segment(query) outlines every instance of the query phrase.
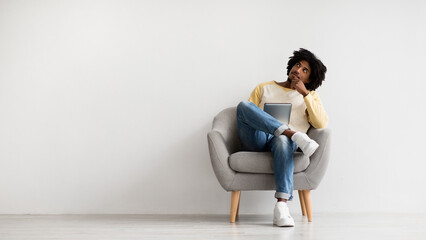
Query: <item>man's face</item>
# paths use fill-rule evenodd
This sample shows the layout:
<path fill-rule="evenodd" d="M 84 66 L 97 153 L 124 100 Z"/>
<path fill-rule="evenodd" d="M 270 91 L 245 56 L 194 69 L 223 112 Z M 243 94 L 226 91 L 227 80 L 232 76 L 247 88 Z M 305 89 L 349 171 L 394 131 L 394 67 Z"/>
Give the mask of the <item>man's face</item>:
<path fill-rule="evenodd" d="M 292 83 L 292 80 L 299 79 L 305 84 L 309 83 L 310 80 L 309 79 L 311 71 L 311 69 L 308 62 L 305 60 L 301 60 L 294 65 L 290 71 L 289 76 L 288 74 L 288 78 Z"/>

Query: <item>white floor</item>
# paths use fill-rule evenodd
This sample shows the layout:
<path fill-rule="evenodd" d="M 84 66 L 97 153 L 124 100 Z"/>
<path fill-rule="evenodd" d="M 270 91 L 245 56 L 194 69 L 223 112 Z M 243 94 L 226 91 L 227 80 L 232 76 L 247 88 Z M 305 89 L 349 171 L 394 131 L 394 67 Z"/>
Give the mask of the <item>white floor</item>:
<path fill-rule="evenodd" d="M 233 224 L 228 222 L 228 216 L 222 215 L 0 215 L 0 240 L 17 239 L 118 239 L 122 240 L 133 239 L 258 239 L 266 240 L 271 239 L 355 239 L 359 240 L 378 239 L 385 240 L 402 239 L 406 240 L 415 239 L 426 239 L 426 215 L 382 214 L 315 214 L 314 222 L 308 223 L 306 218 L 294 214 L 297 226 L 293 228 L 279 228 L 272 225 L 272 216 L 256 215 L 242 215 L 237 223 Z"/>

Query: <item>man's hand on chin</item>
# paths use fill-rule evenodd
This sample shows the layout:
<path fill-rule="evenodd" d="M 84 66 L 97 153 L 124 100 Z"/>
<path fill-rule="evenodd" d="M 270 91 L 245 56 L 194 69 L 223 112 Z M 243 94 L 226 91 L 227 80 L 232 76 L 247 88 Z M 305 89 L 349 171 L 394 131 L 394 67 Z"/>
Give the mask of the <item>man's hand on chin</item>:
<path fill-rule="evenodd" d="M 305 84 L 301 80 L 296 78 L 291 81 L 291 89 L 296 90 L 301 94 L 304 96 L 302 97 L 304 97 L 309 94 L 308 90 L 306 89 Z"/>

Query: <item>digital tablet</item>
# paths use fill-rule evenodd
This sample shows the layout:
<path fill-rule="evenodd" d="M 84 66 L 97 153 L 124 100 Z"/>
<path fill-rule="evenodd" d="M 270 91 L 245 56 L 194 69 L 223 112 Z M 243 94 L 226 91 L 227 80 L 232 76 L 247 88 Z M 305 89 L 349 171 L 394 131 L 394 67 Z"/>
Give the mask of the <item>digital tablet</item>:
<path fill-rule="evenodd" d="M 292 105 L 291 103 L 265 103 L 264 106 L 264 111 L 269 114 L 276 119 L 283 123 L 287 124 L 287 126 L 290 122 L 290 118 Z"/>

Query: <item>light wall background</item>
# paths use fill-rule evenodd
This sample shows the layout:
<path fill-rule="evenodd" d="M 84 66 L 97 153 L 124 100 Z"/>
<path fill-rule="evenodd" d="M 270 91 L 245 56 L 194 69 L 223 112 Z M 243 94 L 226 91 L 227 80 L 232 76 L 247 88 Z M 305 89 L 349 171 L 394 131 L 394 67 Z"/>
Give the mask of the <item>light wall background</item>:
<path fill-rule="evenodd" d="M 206 136 L 214 116 L 221 110 L 246 99 L 257 84 L 269 80 L 284 81 L 287 61 L 292 52 L 301 47 L 311 50 L 325 63 L 329 70 L 323 85 L 318 91 L 329 116 L 333 137 L 331 160 L 327 173 L 319 188 L 312 193 L 314 212 L 426 212 L 426 203 L 425 108 L 426 1 L 174 1 L 170 0 L 150 1 L 11 1 L 0 1 L 0 214 L 159 213 L 214 213 L 225 214 L 229 212 L 230 195 L 221 188 L 211 168 Z M 240 213 L 272 214 L 274 191 L 243 192 Z M 298 200 L 289 204 L 292 212 L 300 212 Z"/>

